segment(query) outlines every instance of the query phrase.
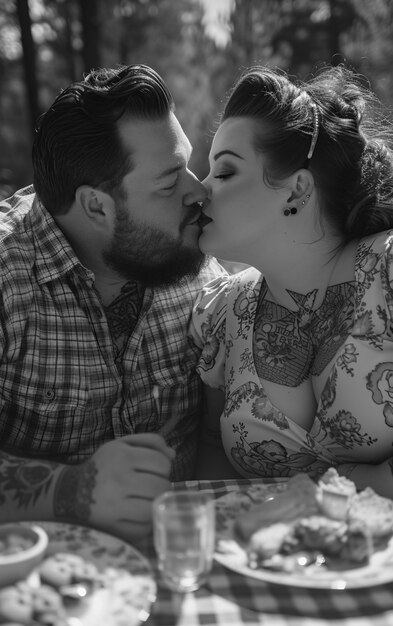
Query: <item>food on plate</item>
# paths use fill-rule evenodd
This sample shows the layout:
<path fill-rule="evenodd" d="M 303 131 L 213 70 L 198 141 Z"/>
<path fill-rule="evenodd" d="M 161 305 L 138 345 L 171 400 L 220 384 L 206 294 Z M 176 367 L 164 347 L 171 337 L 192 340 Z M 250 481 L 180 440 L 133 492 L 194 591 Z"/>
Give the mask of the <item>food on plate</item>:
<path fill-rule="evenodd" d="M 293 531 L 294 537 L 298 540 L 298 544 L 303 549 L 317 550 L 323 553 L 327 559 L 334 557 L 349 561 L 362 563 L 368 559 L 372 552 L 373 548 L 372 540 L 369 532 L 359 523 L 355 521 L 350 523 L 328 518 L 323 516 L 313 516 L 299 521 L 295 524 Z"/>
<path fill-rule="evenodd" d="M 31 538 L 15 532 L 11 532 L 4 536 L 0 540 L 0 556 L 7 556 L 12 554 L 16 554 L 22 552 L 27 549 L 31 548 L 34 544 L 34 540 Z"/>
<path fill-rule="evenodd" d="M 325 472 L 319 480 L 317 486 L 319 491 L 322 487 L 327 487 L 337 492 L 338 493 L 342 493 L 351 496 L 356 493 L 356 487 L 354 482 L 344 476 L 339 475 L 335 468 L 331 467 Z"/>
<path fill-rule="evenodd" d="M 90 583 L 98 579 L 98 570 L 94 564 L 75 554 L 58 552 L 48 556 L 38 566 L 37 570 L 41 584 L 37 586 L 32 585 L 26 580 L 17 583 L 0 589 L 0 624 L 12 622 L 19 624 L 28 625 L 32 622 L 44 626 L 67 626 L 66 612 L 63 595 L 64 586 L 76 583 Z"/>
<path fill-rule="evenodd" d="M 79 555 L 70 553 L 57 552 L 46 557 L 40 565 L 38 569 L 41 581 L 46 584 L 56 587 L 79 583 L 92 583 L 97 581 L 99 575 L 96 565 L 87 561 Z"/>
<path fill-rule="evenodd" d="M 316 496 L 317 490 L 316 484 L 311 480 L 307 474 L 299 473 L 289 479 L 287 488 L 285 492 L 279 494 L 272 499 L 257 505 L 244 514 L 239 516 L 235 522 L 235 534 L 245 541 L 249 540 L 252 535 L 261 528 L 280 521 L 287 522 L 314 514 L 318 512 L 319 508 Z"/>
<path fill-rule="evenodd" d="M 137 621 L 143 620 L 144 615 L 147 619 L 146 606 L 146 600 L 155 601 L 155 585 L 153 581 L 143 576 L 134 576 L 130 582 L 130 573 L 125 571 L 119 575 L 119 569 L 114 574 L 111 578 L 111 615 L 113 622 L 117 626 L 128 626 L 135 623 L 137 615 L 139 617 Z"/>
<path fill-rule="evenodd" d="M 67 626 L 66 614 L 63 605 L 61 596 L 51 587 L 44 585 L 33 587 L 25 581 L 21 581 L 13 585 L 0 589 L 0 623 L 9 622 L 15 622 L 26 625 L 32 621 L 36 624 L 47 626 Z"/>
<path fill-rule="evenodd" d="M 279 522 L 267 526 L 264 526 L 252 534 L 249 543 L 249 552 L 257 554 L 259 559 L 265 559 L 269 558 L 280 551 L 286 539 L 290 535 L 292 527 L 289 523 Z"/>
<path fill-rule="evenodd" d="M 329 468 L 319 481 L 317 488 L 317 498 L 321 512 L 331 519 L 346 519 L 348 512 L 349 503 L 351 498 L 356 492 L 356 487 L 354 483 L 345 477 L 338 475 L 337 471 L 333 468 Z"/>
<path fill-rule="evenodd" d="M 380 542 L 384 543 L 393 533 L 393 501 L 387 498 L 380 496 L 371 489 L 368 487 L 356 494 L 352 497 L 348 515 L 348 520 L 356 520 L 362 523 L 367 530 L 371 533 L 375 546 Z"/>
<path fill-rule="evenodd" d="M 302 549 L 321 550 L 324 554 L 332 556 L 338 555 L 342 549 L 345 542 L 348 527 L 346 523 L 319 515 L 316 515 L 298 520 L 293 527 L 293 537 L 297 542 L 297 546 Z"/>
<path fill-rule="evenodd" d="M 373 541 L 372 536 L 366 527 L 358 520 L 355 520 L 348 523 L 348 529 L 346 538 L 340 554 L 340 559 L 344 562 L 348 561 L 361 564 L 367 562 L 374 551 L 376 547 Z"/>
<path fill-rule="evenodd" d="M 341 569 L 358 567 L 367 563 L 376 550 L 385 548 L 393 534 L 393 501 L 378 495 L 370 487 L 357 494 L 355 484 L 347 478 L 339 476 L 335 468 L 330 468 L 316 484 L 305 474 L 299 474 L 289 479 L 287 489 L 273 498 L 257 504 L 237 516 L 234 523 L 234 535 L 246 550 L 249 566 L 253 568 L 265 567 L 277 570 L 292 571 L 312 565 Z"/>

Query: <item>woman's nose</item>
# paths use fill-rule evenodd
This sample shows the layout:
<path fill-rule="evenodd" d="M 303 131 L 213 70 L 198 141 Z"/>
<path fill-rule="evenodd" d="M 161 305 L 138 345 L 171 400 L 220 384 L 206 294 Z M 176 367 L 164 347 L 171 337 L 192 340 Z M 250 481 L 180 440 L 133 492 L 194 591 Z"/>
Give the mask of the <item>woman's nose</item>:
<path fill-rule="evenodd" d="M 201 182 L 205 189 L 206 195 L 206 197 L 209 201 L 211 194 L 211 190 L 210 181 L 210 177 L 208 174 Z"/>

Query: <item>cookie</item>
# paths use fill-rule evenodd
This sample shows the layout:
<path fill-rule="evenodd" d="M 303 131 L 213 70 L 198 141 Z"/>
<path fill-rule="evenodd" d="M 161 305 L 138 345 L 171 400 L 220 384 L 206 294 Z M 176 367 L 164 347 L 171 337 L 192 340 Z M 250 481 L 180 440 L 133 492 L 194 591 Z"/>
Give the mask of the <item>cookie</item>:
<path fill-rule="evenodd" d="M 87 561 L 78 555 L 70 553 L 63 553 L 59 552 L 45 558 L 38 568 L 40 578 L 42 582 L 55 587 L 77 583 L 88 582 L 94 582 L 98 577 L 98 571 L 96 567 L 93 563 Z"/>
<path fill-rule="evenodd" d="M 66 624 L 66 616 L 61 596 L 53 588 L 46 585 L 42 585 L 38 587 L 32 587 L 26 581 L 22 581 L 14 585 L 0 589 L 0 623 L 7 621 L 27 625 L 32 621 L 45 626 L 62 626 Z"/>

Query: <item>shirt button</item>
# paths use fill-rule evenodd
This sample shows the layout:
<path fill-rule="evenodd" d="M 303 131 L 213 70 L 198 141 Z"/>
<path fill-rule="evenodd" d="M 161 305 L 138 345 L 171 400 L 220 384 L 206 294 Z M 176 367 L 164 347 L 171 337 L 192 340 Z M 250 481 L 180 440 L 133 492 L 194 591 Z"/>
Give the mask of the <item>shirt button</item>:
<path fill-rule="evenodd" d="M 48 400 L 52 400 L 55 396 L 55 391 L 52 389 L 48 389 L 45 393 L 45 395 Z"/>
<path fill-rule="evenodd" d="M 99 319 L 101 319 L 103 315 L 102 309 L 99 307 L 95 307 L 95 311 L 96 315 L 98 318 Z"/>

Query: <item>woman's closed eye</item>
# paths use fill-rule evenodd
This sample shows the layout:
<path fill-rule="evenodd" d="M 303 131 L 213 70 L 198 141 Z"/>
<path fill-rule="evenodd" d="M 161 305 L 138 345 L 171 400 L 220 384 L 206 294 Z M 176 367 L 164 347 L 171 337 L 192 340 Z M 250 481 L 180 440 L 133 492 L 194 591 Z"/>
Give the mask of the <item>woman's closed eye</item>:
<path fill-rule="evenodd" d="M 214 175 L 215 180 L 216 179 L 220 179 L 222 180 L 230 178 L 233 174 L 233 172 L 224 172 Z"/>

